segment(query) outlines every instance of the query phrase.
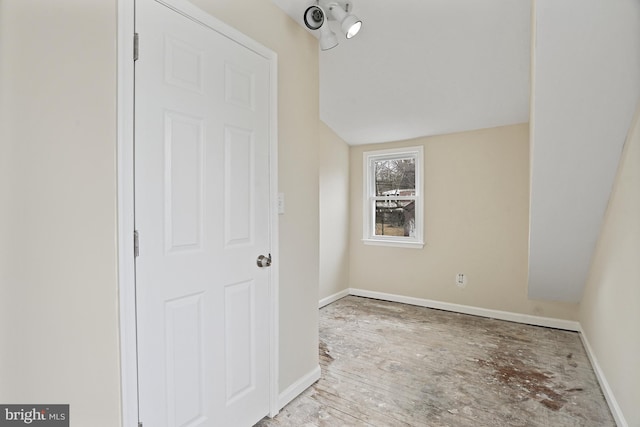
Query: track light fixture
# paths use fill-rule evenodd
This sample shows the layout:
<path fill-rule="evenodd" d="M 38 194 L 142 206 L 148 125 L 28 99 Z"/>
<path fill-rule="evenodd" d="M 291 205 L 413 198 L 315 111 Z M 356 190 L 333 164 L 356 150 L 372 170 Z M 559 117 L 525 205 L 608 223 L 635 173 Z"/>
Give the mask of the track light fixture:
<path fill-rule="evenodd" d="M 338 45 L 338 41 L 335 33 L 331 30 L 325 17 L 325 13 L 323 9 L 317 5 L 315 5 L 308 8 L 305 12 L 303 17 L 305 25 L 312 30 L 320 30 L 320 35 L 319 40 L 320 46 L 323 51 L 328 50 Z"/>
<path fill-rule="evenodd" d="M 319 39 L 321 50 L 325 51 L 337 46 L 338 44 L 338 40 L 335 33 L 330 29 L 328 23 L 326 23 L 320 27 L 320 39 Z"/>
<path fill-rule="evenodd" d="M 338 42 L 336 35 L 331 29 L 329 25 L 330 20 L 336 21 L 345 35 L 347 39 L 354 37 L 360 30 L 362 23 L 357 17 L 349 12 L 352 6 L 350 2 L 331 0 L 316 0 L 316 4 L 309 7 L 304 12 L 303 19 L 306 26 L 311 30 L 320 30 L 320 35 L 319 42 L 322 50 L 328 50 L 336 46 Z M 325 10 L 330 11 L 329 15 L 325 14 Z"/>
<path fill-rule="evenodd" d="M 347 39 L 354 37 L 360 30 L 362 23 L 355 15 L 347 13 L 347 12 L 338 2 L 333 2 L 328 5 L 330 11 L 335 20 L 337 20 L 340 24 L 341 28 Z M 350 4 L 346 2 L 346 7 L 349 8 Z"/>
<path fill-rule="evenodd" d="M 309 29 L 313 30 L 317 30 L 321 28 L 325 21 L 325 14 L 323 9 L 317 5 L 313 5 L 307 8 L 303 16 L 304 23 Z"/>

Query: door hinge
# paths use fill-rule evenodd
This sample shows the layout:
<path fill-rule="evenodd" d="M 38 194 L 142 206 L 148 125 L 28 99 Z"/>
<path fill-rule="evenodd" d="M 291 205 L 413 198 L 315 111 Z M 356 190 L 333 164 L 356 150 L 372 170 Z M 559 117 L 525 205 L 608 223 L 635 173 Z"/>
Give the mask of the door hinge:
<path fill-rule="evenodd" d="M 139 35 L 138 33 L 134 33 L 134 40 L 133 53 L 133 57 L 134 61 L 137 61 L 139 57 Z"/>
<path fill-rule="evenodd" d="M 138 257 L 139 255 L 139 234 L 137 230 L 134 230 L 134 257 Z"/>

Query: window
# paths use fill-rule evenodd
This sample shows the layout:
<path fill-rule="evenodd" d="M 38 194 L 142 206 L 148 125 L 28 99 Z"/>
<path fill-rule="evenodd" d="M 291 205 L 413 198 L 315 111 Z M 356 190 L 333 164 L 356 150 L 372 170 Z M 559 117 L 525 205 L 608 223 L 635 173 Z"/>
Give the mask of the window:
<path fill-rule="evenodd" d="M 363 240 L 365 244 L 423 248 L 423 216 L 422 173 L 423 147 L 409 147 L 400 149 L 364 152 L 364 179 Z"/>

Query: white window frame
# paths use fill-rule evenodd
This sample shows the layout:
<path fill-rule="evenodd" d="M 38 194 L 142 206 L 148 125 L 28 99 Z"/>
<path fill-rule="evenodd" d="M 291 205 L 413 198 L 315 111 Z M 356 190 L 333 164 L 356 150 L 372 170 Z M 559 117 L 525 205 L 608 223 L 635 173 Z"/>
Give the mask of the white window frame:
<path fill-rule="evenodd" d="M 423 189 L 423 146 L 418 146 L 363 152 L 363 243 L 369 245 L 374 245 L 413 248 L 420 249 L 424 247 L 423 224 L 423 212 L 424 206 Z M 415 196 L 406 197 L 406 199 L 415 199 L 415 236 L 410 237 L 398 236 L 381 236 L 375 235 L 375 202 L 381 198 L 375 196 L 375 173 L 374 162 L 379 160 L 398 159 L 405 159 L 410 158 L 415 159 L 415 176 L 416 192 Z M 393 197 L 397 200 L 401 200 L 405 197 Z"/>

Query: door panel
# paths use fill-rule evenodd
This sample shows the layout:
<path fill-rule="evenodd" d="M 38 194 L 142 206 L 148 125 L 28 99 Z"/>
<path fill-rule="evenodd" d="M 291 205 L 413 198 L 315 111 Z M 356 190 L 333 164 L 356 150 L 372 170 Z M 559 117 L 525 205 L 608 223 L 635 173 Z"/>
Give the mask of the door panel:
<path fill-rule="evenodd" d="M 226 403 L 231 404 L 256 388 L 256 354 L 254 350 L 256 343 L 256 325 L 253 316 L 255 309 L 255 284 L 252 280 L 225 286 L 225 324 L 226 372 L 227 386 Z"/>
<path fill-rule="evenodd" d="M 254 157 L 254 142 L 253 133 L 248 130 L 226 127 L 225 132 L 225 227 L 226 245 L 230 246 L 242 244 L 250 244 L 253 240 L 255 219 L 253 215 L 254 195 L 253 190 L 254 174 L 254 168 L 252 164 Z"/>
<path fill-rule="evenodd" d="M 195 250 L 201 248 L 203 224 L 202 225 L 204 200 L 203 188 L 204 176 L 203 164 L 204 154 L 204 132 L 205 124 L 203 119 L 173 112 L 165 112 L 165 154 L 165 178 L 164 190 L 166 227 L 165 234 L 166 238 L 165 247 L 167 252 L 183 250 Z"/>
<path fill-rule="evenodd" d="M 139 405 L 140 420 L 147 426 L 251 426 L 269 412 L 269 344 L 270 296 L 269 269 L 256 266 L 257 255 L 270 253 L 269 86 L 269 61 L 211 28 L 154 0 L 136 1 L 136 28 L 140 41 L 140 56 L 136 63 L 135 200 L 136 227 L 140 236 L 140 253 L 136 263 L 136 286 L 138 341 Z"/>
<path fill-rule="evenodd" d="M 165 303 L 165 347 L 167 390 L 167 405 L 168 419 L 176 419 L 176 425 L 182 426 L 197 423 L 205 419 L 204 392 L 205 388 L 204 357 L 204 344 L 203 293 L 195 295 L 182 297 Z"/>

